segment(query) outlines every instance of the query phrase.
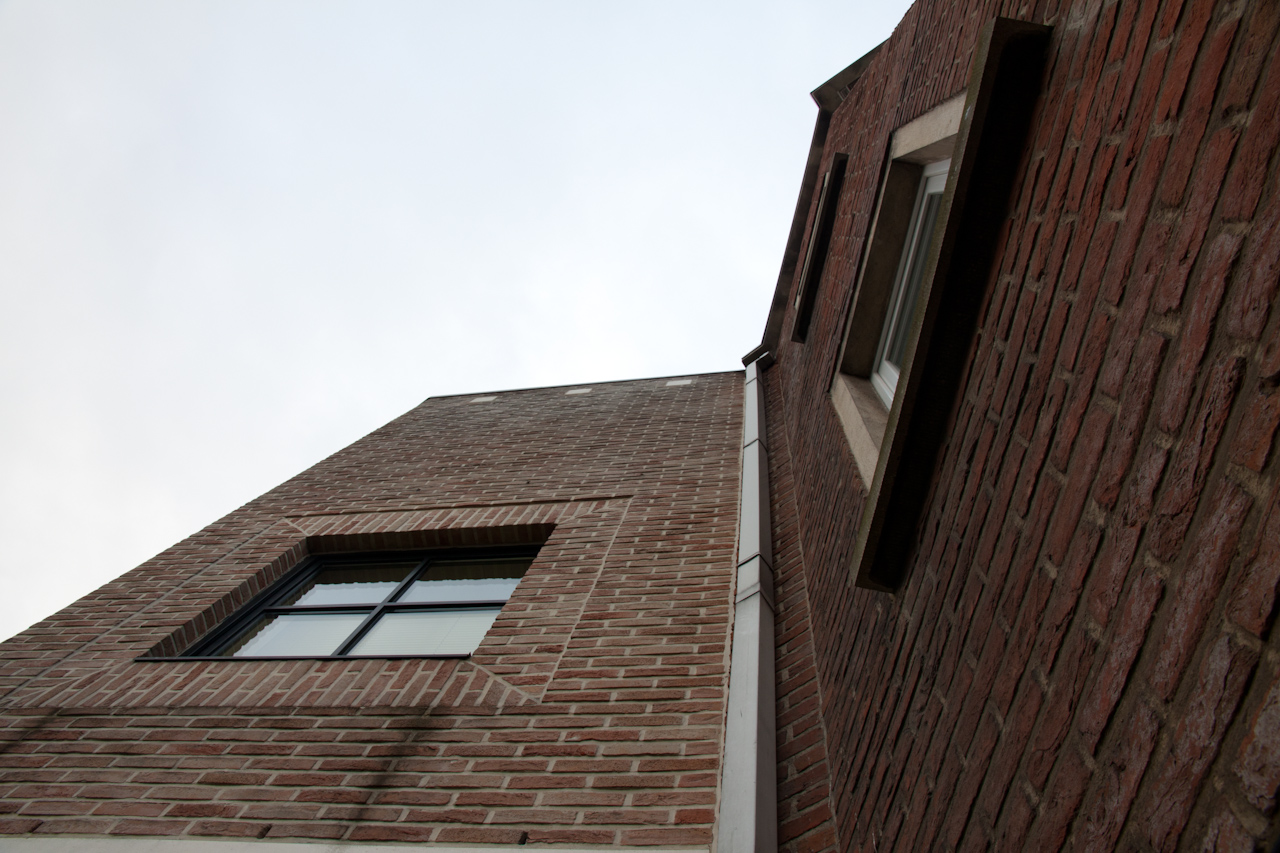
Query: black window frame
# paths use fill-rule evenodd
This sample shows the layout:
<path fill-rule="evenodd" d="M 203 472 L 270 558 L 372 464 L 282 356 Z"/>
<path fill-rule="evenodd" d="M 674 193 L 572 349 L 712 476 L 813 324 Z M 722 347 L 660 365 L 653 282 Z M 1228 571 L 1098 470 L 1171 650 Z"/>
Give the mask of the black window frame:
<path fill-rule="evenodd" d="M 385 613 L 410 611 L 478 609 L 504 606 L 509 598 L 435 602 L 399 602 L 400 596 L 436 562 L 461 560 L 510 559 L 536 559 L 539 546 L 460 548 L 402 551 L 346 552 L 311 555 L 181 654 L 173 657 L 143 658 L 149 660 L 202 660 L 209 661 L 447 659 L 469 658 L 472 653 L 435 653 L 360 655 L 345 653 L 356 646 Z M 364 613 L 365 617 L 333 655 L 230 656 L 221 653 L 266 615 L 283 613 Z M 381 602 L 368 604 L 281 605 L 321 571 L 349 564 L 412 562 L 418 563 Z"/>

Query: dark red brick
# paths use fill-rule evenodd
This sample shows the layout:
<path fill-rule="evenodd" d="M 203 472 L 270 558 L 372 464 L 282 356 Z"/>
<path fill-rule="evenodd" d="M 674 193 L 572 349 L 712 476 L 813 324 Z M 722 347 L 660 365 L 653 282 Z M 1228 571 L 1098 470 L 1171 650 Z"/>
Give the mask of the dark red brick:
<path fill-rule="evenodd" d="M 1211 822 L 1198 849 L 1204 853 L 1253 853 L 1257 848 L 1255 839 L 1244 827 L 1228 807 L 1224 805 Z"/>
<path fill-rule="evenodd" d="M 1223 734 L 1232 721 L 1240 698 L 1257 660 L 1257 653 L 1238 645 L 1227 635 L 1221 635 L 1207 650 L 1201 662 L 1195 684 L 1181 711 L 1170 741 L 1170 748 L 1161 762 L 1153 767 L 1154 775 L 1142 808 L 1140 824 L 1142 833 L 1157 851 L 1167 851 L 1175 849 L 1209 767 L 1217 755 Z"/>
<path fill-rule="evenodd" d="M 1125 822 L 1154 747 L 1159 729 L 1159 721 L 1148 707 L 1139 703 L 1134 706 L 1131 713 L 1118 728 L 1112 750 L 1098 772 L 1100 779 L 1085 801 L 1076 838 L 1082 849 L 1114 849 Z"/>
<path fill-rule="evenodd" d="M 1130 671 L 1137 656 L 1146 643 L 1148 628 L 1163 591 L 1163 581 L 1152 572 L 1144 571 L 1133 578 L 1124 598 L 1122 608 L 1110 638 L 1105 658 L 1077 717 L 1077 725 L 1084 745 L 1090 752 L 1094 751 L 1115 707 L 1128 684 Z"/>
<path fill-rule="evenodd" d="M 1240 149 L 1223 190 L 1223 218 L 1229 221 L 1245 221 L 1251 219 L 1267 181 L 1268 165 L 1280 136 L 1280 67 L 1271 61 L 1260 90 L 1255 99 L 1250 121 L 1240 143 Z M 1234 100 L 1236 106 L 1243 106 L 1244 95 L 1237 95 L 1227 102 Z"/>
<path fill-rule="evenodd" d="M 1280 785 L 1280 678 L 1271 685 L 1262 704 L 1252 716 L 1247 733 L 1242 743 L 1233 768 L 1240 780 L 1243 792 L 1252 804 L 1259 809 L 1268 812 L 1274 809 L 1277 789 Z"/>
<path fill-rule="evenodd" d="M 1157 557 L 1167 562 L 1175 558 L 1183 546 L 1183 538 L 1198 506 L 1208 471 L 1214 457 L 1244 371 L 1244 359 L 1229 357 L 1219 360 L 1208 377 L 1199 410 L 1174 458 L 1174 464 L 1152 519 L 1148 546 Z"/>
<path fill-rule="evenodd" d="M 1273 490 L 1272 501 L 1257 538 L 1258 547 L 1239 577 L 1226 609 L 1227 617 L 1261 638 L 1269 629 L 1273 623 L 1277 586 L 1280 581 L 1280 490 Z"/>
<path fill-rule="evenodd" d="M 1150 680 L 1156 692 L 1167 699 L 1172 693 L 1214 607 L 1235 553 L 1241 529 L 1252 503 L 1250 496 L 1233 483 L 1224 480 L 1218 489 L 1191 547 L 1187 563 L 1173 593 L 1163 635 L 1159 642 Z"/>

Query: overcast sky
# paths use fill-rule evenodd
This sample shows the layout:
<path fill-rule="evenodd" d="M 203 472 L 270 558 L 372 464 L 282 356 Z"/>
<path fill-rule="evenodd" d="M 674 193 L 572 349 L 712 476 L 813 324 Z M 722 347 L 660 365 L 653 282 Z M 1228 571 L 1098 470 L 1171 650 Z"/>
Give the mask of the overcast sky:
<path fill-rule="evenodd" d="M 889 35 L 907 3 L 752 2 L 238 2 L 0 1 L 0 542 L 0 638 L 17 632 L 433 395 L 734 369 L 759 340 L 792 214 L 816 110 L 807 93 Z"/>

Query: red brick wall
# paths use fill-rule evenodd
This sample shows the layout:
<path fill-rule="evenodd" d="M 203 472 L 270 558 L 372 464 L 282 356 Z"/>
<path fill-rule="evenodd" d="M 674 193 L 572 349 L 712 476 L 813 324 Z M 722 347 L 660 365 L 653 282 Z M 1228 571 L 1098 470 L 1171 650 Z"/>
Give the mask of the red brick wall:
<path fill-rule="evenodd" d="M 1280 409 L 1280 315 L 1272 310 L 1280 264 L 1280 191 L 1275 150 L 1280 133 L 1280 5 L 1268 2 L 921 2 L 916 4 L 833 117 L 823 169 L 837 150 L 851 153 L 835 234 L 807 345 L 791 343 L 787 317 L 776 364 L 764 374 L 771 419 L 788 451 L 773 447 L 774 480 L 793 492 L 792 505 L 775 509 L 776 541 L 793 543 L 780 563 L 779 637 L 807 610 L 822 725 L 828 779 L 835 846 L 847 850 L 1127 848 L 1248 850 L 1279 835 L 1274 809 L 1280 774 L 1280 651 L 1272 627 L 1280 558 L 1280 467 L 1272 450 Z M 995 14 L 1054 25 L 1046 76 L 966 373 L 948 417 L 951 427 L 904 587 L 895 596 L 852 588 L 849 565 L 865 492 L 827 395 L 889 133 L 964 88 L 978 29 Z M 815 692 L 787 645 L 780 651 L 779 748 L 801 740 L 794 714 Z M 779 793 L 783 819 L 822 807 L 785 783 Z M 826 849 L 826 838 L 797 829 L 788 849 Z M 799 779 L 805 768 L 783 765 L 783 779 Z"/>
<path fill-rule="evenodd" d="M 739 486 L 742 374 L 701 375 L 684 387 L 653 380 L 598 385 L 586 396 L 550 389 L 506 393 L 485 404 L 458 397 L 432 400 L 0 646 L 0 832 L 486 842 L 551 841 L 626 845 L 711 843 L 718 788 Z M 548 535 L 547 543 L 483 644 L 471 660 L 137 662 L 139 654 L 174 654 L 310 552 L 527 541 Z"/>
<path fill-rule="evenodd" d="M 775 421 L 766 423 L 770 452 L 771 519 L 776 532 L 773 544 L 776 607 L 775 622 L 777 698 L 776 709 L 778 776 L 778 839 L 780 851 L 813 853 L 835 850 L 837 840 L 833 819 L 827 747 L 804 562 L 799 547 L 793 472 L 781 425 Z M 766 382 L 766 408 L 776 411 L 781 401 L 777 387 Z"/>

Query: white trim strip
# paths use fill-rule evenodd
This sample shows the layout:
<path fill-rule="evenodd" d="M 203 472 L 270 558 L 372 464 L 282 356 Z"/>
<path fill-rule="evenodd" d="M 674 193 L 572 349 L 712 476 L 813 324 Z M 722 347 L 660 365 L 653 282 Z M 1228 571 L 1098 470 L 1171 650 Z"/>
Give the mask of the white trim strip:
<path fill-rule="evenodd" d="M 722 784 L 723 795 L 717 838 L 717 853 L 775 853 L 777 845 L 776 762 L 774 690 L 774 609 L 767 450 L 764 430 L 763 395 L 755 362 L 746 367 L 738 562 Z"/>

